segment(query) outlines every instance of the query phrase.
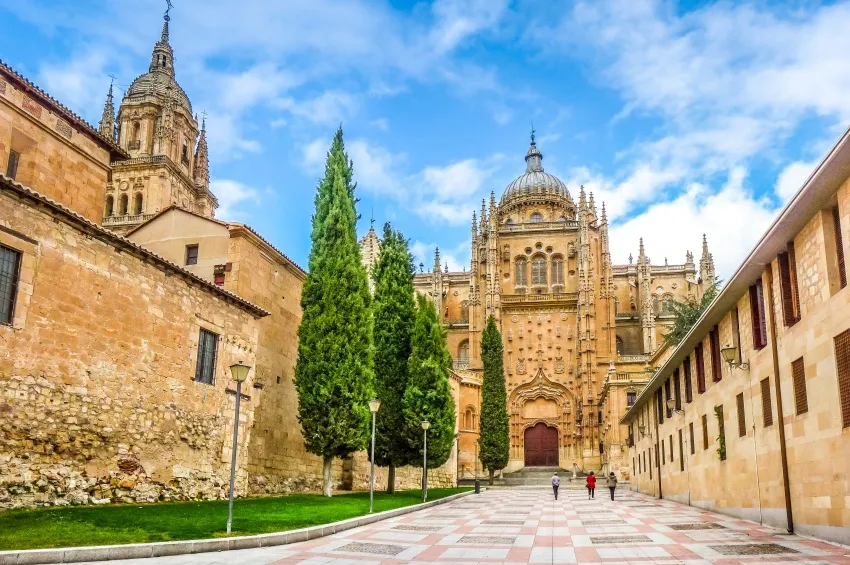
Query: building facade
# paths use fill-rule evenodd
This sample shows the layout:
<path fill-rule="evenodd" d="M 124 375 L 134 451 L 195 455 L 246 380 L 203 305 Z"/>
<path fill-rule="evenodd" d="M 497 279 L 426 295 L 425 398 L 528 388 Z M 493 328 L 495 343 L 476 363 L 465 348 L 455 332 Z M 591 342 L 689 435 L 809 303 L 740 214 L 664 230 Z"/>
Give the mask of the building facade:
<path fill-rule="evenodd" d="M 850 303 L 845 260 L 850 249 L 850 132 L 846 132 L 784 209 L 687 336 L 670 353 L 623 419 L 634 442 L 628 454 L 636 471 L 631 482 L 631 489 L 825 539 L 850 544 Z"/>
<path fill-rule="evenodd" d="M 459 409 L 459 475 L 467 477 L 475 473 L 482 370 L 479 341 L 488 316 L 495 316 L 502 334 L 510 426 L 510 461 L 506 472 L 529 466 L 551 466 L 588 471 L 608 468 L 627 478 L 630 473 L 626 452 L 627 432 L 618 422 L 651 375 L 652 361 L 663 358 L 663 336 L 672 321 L 671 301 L 700 300 L 707 281 L 714 281 L 713 260 L 704 241 L 699 271 L 690 252 L 683 253 L 686 262 L 676 265 L 653 265 L 640 241 L 637 261 L 615 266 L 610 258 L 608 224 L 604 203 L 599 214 L 592 194 L 587 195 L 582 186 L 577 203 L 561 180 L 544 171 L 541 154 L 532 135 L 524 173 L 507 186 L 498 204 L 494 193 L 472 217 L 470 270 L 450 273 L 436 250 L 433 268 L 415 275 L 415 291 L 431 297 L 448 331 L 448 345 L 454 359 L 454 374 L 461 383 Z M 362 258 L 376 257 L 377 235 L 372 231 L 361 241 Z"/>

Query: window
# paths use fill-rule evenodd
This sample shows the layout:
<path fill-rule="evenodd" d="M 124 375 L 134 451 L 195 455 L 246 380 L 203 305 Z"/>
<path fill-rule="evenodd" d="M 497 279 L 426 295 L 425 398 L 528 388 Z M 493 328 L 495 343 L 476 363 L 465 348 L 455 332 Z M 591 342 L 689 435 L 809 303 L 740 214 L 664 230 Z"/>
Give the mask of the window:
<path fill-rule="evenodd" d="M 751 319 L 753 338 L 753 347 L 758 350 L 764 348 L 767 343 L 765 310 L 764 305 L 763 284 L 761 278 L 749 288 L 749 293 L 751 312 Z"/>
<path fill-rule="evenodd" d="M 689 422 L 689 434 L 690 450 L 690 454 L 693 455 L 695 454 L 695 445 L 694 426 L 692 421 L 690 424 Z"/>
<path fill-rule="evenodd" d="M 666 406 L 666 402 L 672 398 L 671 387 L 671 379 L 669 378 L 665 381 L 664 390 L 664 398 L 666 411 L 666 415 L 668 419 L 672 417 L 672 410 Z"/>
<path fill-rule="evenodd" d="M 682 410 L 681 394 L 680 373 L 678 368 L 674 370 L 673 378 L 674 390 L 675 405 L 677 410 Z"/>
<path fill-rule="evenodd" d="M 746 436 L 745 408 L 744 403 L 744 397 L 743 393 L 739 393 L 736 398 L 737 409 L 738 417 L 738 425 L 739 437 L 743 437 Z"/>
<path fill-rule="evenodd" d="M 527 286 L 527 260 L 524 258 L 518 258 L 515 263 L 515 285 L 518 287 L 523 287 Z"/>
<path fill-rule="evenodd" d="M 787 328 L 797 323 L 800 319 L 799 294 L 797 282 L 796 265 L 794 247 L 793 241 L 787 243 L 787 251 L 778 255 L 780 287 L 783 311 L 784 322 Z"/>
<path fill-rule="evenodd" d="M 720 444 L 721 446 L 726 445 L 725 438 L 725 424 L 724 419 L 723 406 L 719 405 L 714 409 L 717 415 L 719 428 L 718 433 Z M 719 454 L 721 462 L 726 460 L 726 451 L 724 450 Z"/>
<path fill-rule="evenodd" d="M 105 217 L 111 217 L 114 213 L 114 197 L 110 195 L 106 197 L 106 201 L 105 205 L 104 214 Z"/>
<path fill-rule="evenodd" d="M 537 257 L 532 260 L 532 286 L 544 286 L 547 284 L 546 275 L 546 259 L 543 257 Z"/>
<path fill-rule="evenodd" d="M 662 391 L 660 387 L 656 392 L 656 401 L 657 411 L 658 425 L 663 424 L 664 420 L 664 412 Z"/>
<path fill-rule="evenodd" d="M 183 142 L 182 148 L 181 159 L 184 164 L 188 164 L 189 160 L 188 151 L 188 141 L 184 139 Z"/>
<path fill-rule="evenodd" d="M 559 285 L 563 286 L 564 284 L 563 263 L 563 259 L 559 257 L 552 258 L 552 285 Z"/>
<path fill-rule="evenodd" d="M 793 381 L 796 415 L 804 414 L 808 411 L 807 399 L 806 380 L 803 358 L 802 357 L 792 362 L 792 377 Z"/>
<path fill-rule="evenodd" d="M 733 344 L 737 349 L 736 357 L 735 361 L 738 363 L 742 362 L 742 345 L 740 339 L 740 335 L 739 314 L 737 306 L 731 312 L 733 336 Z"/>
<path fill-rule="evenodd" d="M 661 461 L 662 465 L 666 464 L 666 454 L 665 441 L 663 438 L 661 441 Z"/>
<path fill-rule="evenodd" d="M 706 390 L 705 377 L 705 368 L 703 350 L 703 344 L 699 343 L 695 348 L 695 358 L 697 377 L 698 392 L 703 394 Z"/>
<path fill-rule="evenodd" d="M 539 223 L 543 221 L 543 217 L 541 213 L 535 212 L 530 217 L 530 222 L 535 223 Z"/>
<path fill-rule="evenodd" d="M 0 245 L 0 323 L 12 325 L 14 318 L 14 309 L 17 295 L 17 291 L 21 259 L 21 252 L 5 246 Z"/>
<path fill-rule="evenodd" d="M 11 179 L 15 179 L 20 159 L 20 154 L 12 149 L 9 154 L 7 163 L 6 172 L 6 176 Z"/>
<path fill-rule="evenodd" d="M 603 422 L 603 414 L 601 410 L 599 410 L 598 413 L 598 423 L 600 426 Z"/>
<path fill-rule="evenodd" d="M 624 353 L 624 342 L 621 336 L 617 335 L 615 339 L 616 339 L 616 349 L 617 355 L 623 355 Z"/>
<path fill-rule="evenodd" d="M 632 458 L 633 461 L 632 468 L 636 470 L 637 470 L 636 465 L 635 457 Z"/>
<path fill-rule="evenodd" d="M 837 374 L 842 421 L 842 428 L 850 427 L 850 330 L 846 330 L 834 338 L 834 344 L 836 356 Z"/>
<path fill-rule="evenodd" d="M 198 253 L 199 247 L 198 244 L 186 245 L 186 254 L 185 265 L 196 265 L 198 261 Z"/>
<path fill-rule="evenodd" d="M 708 439 L 708 434 L 707 415 L 702 415 L 702 426 L 703 446 L 704 450 L 708 449 L 709 442 Z"/>
<path fill-rule="evenodd" d="M 669 444 L 670 458 L 671 464 L 674 460 L 674 450 L 673 437 L 672 433 L 669 437 Z"/>
<path fill-rule="evenodd" d="M 669 294 L 665 294 L 662 299 L 662 314 L 669 315 L 673 315 L 673 297 Z"/>
<path fill-rule="evenodd" d="M 141 193 L 136 193 L 134 201 L 134 210 L 133 212 L 136 216 L 142 214 L 143 206 L 143 197 Z"/>
<path fill-rule="evenodd" d="M 465 322 L 469 322 L 469 305 L 468 301 L 462 301 L 460 307 L 461 321 Z"/>
<path fill-rule="evenodd" d="M 773 423 L 769 378 L 766 378 L 760 381 L 761 391 L 763 415 L 763 421 L 764 427 L 770 427 Z"/>
<path fill-rule="evenodd" d="M 464 428 L 467 430 L 476 430 L 476 415 L 475 410 L 472 406 L 468 406 L 465 412 L 464 419 Z"/>
<path fill-rule="evenodd" d="M 140 139 L 140 123 L 138 122 L 134 122 L 133 127 L 133 140 L 135 141 L 139 141 Z"/>
<path fill-rule="evenodd" d="M 684 377 L 685 399 L 687 403 L 691 403 L 693 400 L 691 377 L 691 372 L 690 355 L 684 359 L 683 365 Z"/>
<path fill-rule="evenodd" d="M 652 301 L 652 310 L 656 315 L 660 313 L 659 300 L 658 296 L 654 295 L 653 294 Z"/>
<path fill-rule="evenodd" d="M 217 349 L 218 335 L 201 327 L 199 339 L 196 372 L 195 380 L 207 384 L 214 384 L 215 369 Z"/>
<path fill-rule="evenodd" d="M 722 368 L 720 348 L 719 328 L 716 324 L 713 329 L 709 332 L 712 374 L 713 382 L 719 382 L 722 378 Z"/>
<path fill-rule="evenodd" d="M 844 289 L 847 285 L 847 280 L 845 264 L 845 260 L 843 246 L 843 241 L 840 215 L 838 207 L 833 207 L 832 210 L 834 237 L 835 241 L 837 265 L 839 277 L 840 288 Z"/>
<path fill-rule="evenodd" d="M 635 404 L 636 398 L 636 392 L 627 392 L 626 395 L 627 403 L 627 407 L 631 407 Z"/>
<path fill-rule="evenodd" d="M 458 360 L 463 363 L 469 363 L 469 341 L 465 340 L 460 344 L 458 352 Z"/>
<path fill-rule="evenodd" d="M 643 460 L 642 462 L 643 472 L 646 472 L 647 468 L 646 459 L 646 451 L 644 451 L 643 454 Z"/>
<path fill-rule="evenodd" d="M 124 216 L 128 214 L 128 197 L 126 194 L 122 194 L 119 199 L 119 215 Z"/>
<path fill-rule="evenodd" d="M 683 432 L 680 428 L 678 431 L 679 448 L 680 456 L 680 471 L 684 471 L 684 460 L 683 437 Z"/>
<path fill-rule="evenodd" d="M 652 453 L 652 448 L 649 448 L 649 460 L 650 464 L 649 467 L 650 481 L 652 478 L 652 468 L 653 464 Z M 657 467 L 657 459 L 655 463 Z"/>

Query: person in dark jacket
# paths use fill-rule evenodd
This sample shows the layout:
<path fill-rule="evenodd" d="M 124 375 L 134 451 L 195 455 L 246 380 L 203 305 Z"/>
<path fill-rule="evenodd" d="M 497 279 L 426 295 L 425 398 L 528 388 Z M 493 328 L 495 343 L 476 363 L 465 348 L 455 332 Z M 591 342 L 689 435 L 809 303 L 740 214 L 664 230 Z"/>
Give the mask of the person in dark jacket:
<path fill-rule="evenodd" d="M 606 480 L 606 485 L 610 491 L 611 499 L 613 502 L 616 487 L 618 480 L 614 472 L 610 472 Z"/>
<path fill-rule="evenodd" d="M 557 473 L 554 473 L 553 477 L 552 478 L 552 484 L 554 493 L 554 497 L 556 501 L 558 498 L 558 491 L 560 484 L 560 479 Z"/>
<path fill-rule="evenodd" d="M 595 498 L 595 494 L 596 478 L 592 470 L 587 477 L 586 480 L 587 490 L 588 488 L 589 499 Z"/>

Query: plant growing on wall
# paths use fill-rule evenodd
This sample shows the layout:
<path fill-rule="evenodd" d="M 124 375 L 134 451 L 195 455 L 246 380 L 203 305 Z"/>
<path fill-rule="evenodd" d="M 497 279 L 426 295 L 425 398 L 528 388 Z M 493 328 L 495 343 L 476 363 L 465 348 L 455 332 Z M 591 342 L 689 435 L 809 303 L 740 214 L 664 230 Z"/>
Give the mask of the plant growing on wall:
<path fill-rule="evenodd" d="M 396 468 L 416 461 L 416 451 L 411 448 L 406 436 L 403 401 L 408 379 L 408 363 L 411 351 L 411 334 L 415 317 L 413 281 L 414 268 L 408 242 L 400 231 L 393 230 L 388 222 L 384 227 L 380 255 L 374 270 L 375 293 L 373 302 L 375 358 L 375 390 L 381 406 L 377 414 L 375 460 L 378 465 L 389 467 L 388 474 L 387 492 L 393 494 Z"/>
<path fill-rule="evenodd" d="M 355 231 L 356 215 L 351 163 L 345 151 L 341 127 L 336 133 L 326 161 L 325 175 L 319 183 L 315 200 L 308 275 L 303 285 L 301 303 L 303 315 L 298 331 L 298 355 L 295 374 L 295 383 L 299 401 L 298 416 L 307 451 L 323 457 L 323 494 L 331 497 L 331 464 L 334 457 L 345 457 L 366 447 L 369 432 L 370 414 L 367 403 L 374 396 L 373 379 L 372 321 L 366 272 L 361 262 Z"/>
<path fill-rule="evenodd" d="M 489 471 L 489 485 L 493 484 L 494 472 L 507 466 L 509 455 L 509 420 L 507 410 L 505 381 L 503 363 L 503 342 L 494 317 L 490 316 L 482 335 L 481 346 L 481 353 L 483 364 L 483 376 L 480 427 L 480 456 L 483 467 Z"/>
<path fill-rule="evenodd" d="M 671 302 L 670 307 L 674 316 L 674 321 L 668 332 L 663 335 L 664 342 L 672 346 L 677 345 L 687 334 L 702 314 L 708 307 L 717 295 L 721 281 L 717 279 L 712 285 L 708 287 L 699 302 L 682 301 L 674 300 Z"/>
<path fill-rule="evenodd" d="M 717 440 L 718 444 L 717 451 L 718 456 L 721 461 L 726 460 L 726 453 L 725 430 L 723 411 L 723 406 L 715 406 L 714 411 L 718 424 L 718 435 Z"/>

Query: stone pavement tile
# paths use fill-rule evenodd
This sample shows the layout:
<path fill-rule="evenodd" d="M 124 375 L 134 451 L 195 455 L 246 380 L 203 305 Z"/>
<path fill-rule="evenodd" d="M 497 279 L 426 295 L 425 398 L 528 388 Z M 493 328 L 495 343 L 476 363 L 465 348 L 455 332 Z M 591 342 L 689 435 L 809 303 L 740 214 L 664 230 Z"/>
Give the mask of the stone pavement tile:
<path fill-rule="evenodd" d="M 529 563 L 577 563 L 576 556 L 573 548 L 555 547 L 540 547 L 536 546 L 531 549 Z"/>
<path fill-rule="evenodd" d="M 577 547 L 574 542 L 574 546 L 573 548 L 575 553 L 576 559 L 578 563 L 596 563 L 600 562 L 599 556 L 595 548 L 591 547 Z"/>
<path fill-rule="evenodd" d="M 442 556 L 449 559 L 466 559 L 489 560 L 498 560 L 502 561 L 508 556 L 509 548 L 484 548 L 462 547 L 447 548 L 443 553 Z"/>

